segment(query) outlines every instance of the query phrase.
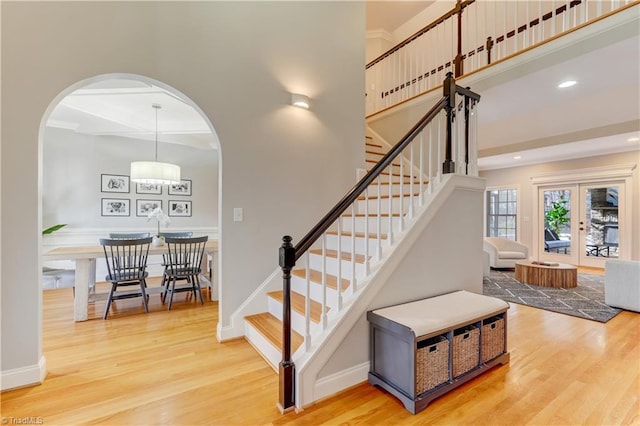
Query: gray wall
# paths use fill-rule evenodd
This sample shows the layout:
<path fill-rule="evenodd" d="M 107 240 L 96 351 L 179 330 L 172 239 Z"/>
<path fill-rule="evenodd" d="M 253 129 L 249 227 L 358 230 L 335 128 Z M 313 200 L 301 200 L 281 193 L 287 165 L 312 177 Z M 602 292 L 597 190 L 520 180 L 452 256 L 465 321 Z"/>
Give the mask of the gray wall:
<path fill-rule="evenodd" d="M 363 163 L 364 118 L 364 2 L 1 2 L 3 109 L 1 160 L 2 326 L 1 372 L 36 368 L 42 356 L 41 341 L 40 238 L 42 181 L 41 167 L 42 121 L 50 109 L 80 81 L 108 73 L 126 73 L 148 77 L 172 87 L 193 101 L 211 122 L 222 145 L 219 154 L 221 179 L 219 280 L 221 284 L 219 327 L 228 323 L 231 312 L 277 267 L 277 252 L 282 234 L 291 234 L 297 241 L 354 182 L 354 169 Z M 304 92 L 311 97 L 311 111 L 290 107 L 290 92 Z M 233 207 L 245 208 L 245 222 L 233 222 Z"/>
<path fill-rule="evenodd" d="M 43 187 L 42 200 L 43 228 L 59 223 L 67 223 L 66 231 L 85 228 L 132 229 L 157 229 L 155 220 L 147 221 L 146 217 L 136 217 L 136 199 L 162 200 L 163 212 L 168 213 L 168 200 L 184 200 L 192 202 L 192 217 L 172 217 L 168 228 L 162 226 L 160 230 L 175 228 L 182 229 L 192 227 L 217 227 L 218 166 L 217 151 L 205 150 L 175 144 L 159 143 L 160 160 L 167 159 L 181 167 L 182 179 L 192 180 L 192 196 L 168 195 L 167 186 L 162 187 L 162 195 L 136 194 L 135 183 L 130 182 L 130 193 L 101 193 L 101 174 L 130 175 L 130 161 L 151 159 L 153 154 L 153 142 L 112 136 L 98 136 L 79 134 L 69 130 L 46 127 L 43 142 Z M 120 198 L 130 200 L 131 213 L 129 217 L 117 217 L 101 216 L 101 198 Z"/>

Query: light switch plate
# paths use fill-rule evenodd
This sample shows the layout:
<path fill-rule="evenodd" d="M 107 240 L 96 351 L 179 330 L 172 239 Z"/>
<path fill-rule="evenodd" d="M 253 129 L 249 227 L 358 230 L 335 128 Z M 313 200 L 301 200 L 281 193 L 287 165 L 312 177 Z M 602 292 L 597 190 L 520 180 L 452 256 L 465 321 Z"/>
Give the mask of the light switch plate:
<path fill-rule="evenodd" d="M 243 208 L 234 208 L 233 215 L 235 223 L 236 222 L 242 222 L 243 220 Z"/>

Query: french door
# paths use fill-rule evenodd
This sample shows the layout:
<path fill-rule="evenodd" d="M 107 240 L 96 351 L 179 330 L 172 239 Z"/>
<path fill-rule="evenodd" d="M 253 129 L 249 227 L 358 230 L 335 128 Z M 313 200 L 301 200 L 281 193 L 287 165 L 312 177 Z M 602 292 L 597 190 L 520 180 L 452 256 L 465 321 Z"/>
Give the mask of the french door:
<path fill-rule="evenodd" d="M 539 187 L 538 257 L 543 260 L 548 260 L 585 266 L 604 267 L 606 260 L 619 258 L 625 249 L 624 232 L 625 221 L 624 206 L 624 182 L 619 181 Z"/>

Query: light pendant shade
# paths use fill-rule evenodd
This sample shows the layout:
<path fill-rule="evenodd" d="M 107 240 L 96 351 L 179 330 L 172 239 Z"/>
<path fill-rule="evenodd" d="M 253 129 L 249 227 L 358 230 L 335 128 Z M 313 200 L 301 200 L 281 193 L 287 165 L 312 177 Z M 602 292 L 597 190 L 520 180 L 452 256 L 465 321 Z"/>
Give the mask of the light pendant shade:
<path fill-rule="evenodd" d="M 130 174 L 131 180 L 136 183 L 153 184 L 159 184 L 163 185 L 176 184 L 180 183 L 180 167 L 174 164 L 151 161 L 137 161 L 131 163 Z"/>
<path fill-rule="evenodd" d="M 174 164 L 158 162 L 158 110 L 162 107 L 158 104 L 151 104 L 155 111 L 155 161 L 136 161 L 131 163 L 130 168 L 130 177 L 132 182 L 147 184 L 157 184 L 162 185 L 179 184 L 181 179 L 180 167 Z"/>

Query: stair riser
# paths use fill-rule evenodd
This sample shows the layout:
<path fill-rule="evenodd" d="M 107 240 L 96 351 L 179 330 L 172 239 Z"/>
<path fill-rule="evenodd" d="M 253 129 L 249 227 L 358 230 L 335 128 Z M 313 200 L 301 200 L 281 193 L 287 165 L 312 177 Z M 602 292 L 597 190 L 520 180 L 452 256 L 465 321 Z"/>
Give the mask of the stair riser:
<path fill-rule="evenodd" d="M 326 272 L 334 276 L 338 276 L 338 264 L 341 263 L 342 267 L 342 278 L 348 279 L 352 278 L 352 262 L 344 260 L 340 262 L 335 258 L 326 257 Z M 322 256 L 311 254 L 309 259 L 311 269 L 322 270 Z M 356 277 L 361 277 L 364 273 L 364 265 L 357 263 L 355 264 Z M 347 250 L 343 251 L 347 253 Z"/>
<path fill-rule="evenodd" d="M 292 290 L 300 294 L 306 295 L 306 280 L 296 276 L 292 276 L 291 284 Z M 310 287 L 311 299 L 319 303 L 322 303 L 323 292 L 321 284 L 310 282 Z M 337 290 L 327 287 L 326 294 L 326 304 L 329 308 L 334 309 L 337 307 L 338 297 Z"/>
<path fill-rule="evenodd" d="M 295 331 L 303 336 L 306 334 L 305 327 L 305 319 L 304 315 L 292 309 L 291 314 L 291 322 L 292 326 Z M 281 321 L 283 317 L 283 305 L 277 300 L 270 297 L 268 299 L 268 312 Z M 313 334 L 320 329 L 320 324 L 310 320 L 310 333 Z"/>
<path fill-rule="evenodd" d="M 245 321 L 245 338 L 250 341 L 253 346 L 257 348 L 264 358 L 265 357 L 272 366 L 277 370 L 279 362 L 281 361 L 282 357 L 280 350 L 276 348 L 265 338 L 264 338 L 260 332 L 253 328 L 251 324 Z"/>
<path fill-rule="evenodd" d="M 382 157 L 378 155 L 376 159 L 375 157 L 377 156 L 371 156 L 374 158 L 367 159 L 370 161 L 366 161 L 367 168 L 369 169 L 373 168 L 376 163 L 379 162 Z M 384 170 L 384 172 L 388 172 L 391 167 L 392 173 L 398 173 L 400 170 L 400 164 L 396 161 L 395 163 L 390 166 L 392 167 L 387 166 Z M 409 174 L 409 168 L 407 164 L 405 164 L 403 168 L 403 172 L 406 174 Z M 375 163 L 370 162 L 375 160 Z"/>
<path fill-rule="evenodd" d="M 389 185 L 387 179 L 384 179 L 383 183 L 380 184 L 380 195 L 389 195 L 390 190 L 391 188 L 391 194 L 396 195 L 400 194 L 400 187 L 399 183 Z M 367 192 L 370 197 L 378 196 L 378 184 L 371 184 L 367 190 Z M 407 182 L 403 183 L 402 193 L 406 195 L 410 194 L 410 184 L 408 180 Z M 414 181 L 414 191 L 417 192 L 420 190 L 419 182 Z M 423 183 L 423 191 L 426 191 L 427 187 L 427 183 Z"/>
<path fill-rule="evenodd" d="M 378 207 L 378 199 L 360 200 L 357 201 L 357 213 L 365 213 L 366 206 L 368 203 L 368 214 L 377 214 L 378 212 L 387 213 L 390 211 L 389 206 L 389 198 L 384 198 L 380 199 L 380 204 Z M 391 212 L 396 213 L 400 212 L 401 201 L 399 197 L 393 197 L 391 200 Z M 407 193 L 402 199 L 402 210 L 405 214 L 408 212 L 411 198 Z M 418 205 L 419 197 L 415 195 L 413 197 L 414 208 Z"/>
<path fill-rule="evenodd" d="M 338 239 L 339 239 L 337 235 L 327 235 L 327 248 L 337 250 Z M 356 237 L 355 240 L 356 248 L 356 252 L 361 254 L 365 254 L 365 238 Z M 351 251 L 352 243 L 352 238 L 349 236 L 342 236 L 341 240 L 343 251 L 345 248 Z M 377 248 L 378 240 L 374 238 L 368 238 L 369 251 L 369 255 L 372 256 Z M 382 247 L 386 247 L 388 245 L 386 239 L 382 239 L 381 242 Z"/>
<path fill-rule="evenodd" d="M 368 233 L 378 233 L 378 217 L 370 217 L 368 220 L 363 217 L 355 217 L 355 228 L 356 232 L 365 232 L 365 222 L 368 221 Z M 389 217 L 380 217 L 380 226 L 382 234 L 387 234 L 389 230 Z M 350 217 L 342 218 L 342 230 L 352 232 L 352 222 Z M 391 219 L 394 231 L 398 229 L 400 221 L 400 217 L 394 217 Z"/>

